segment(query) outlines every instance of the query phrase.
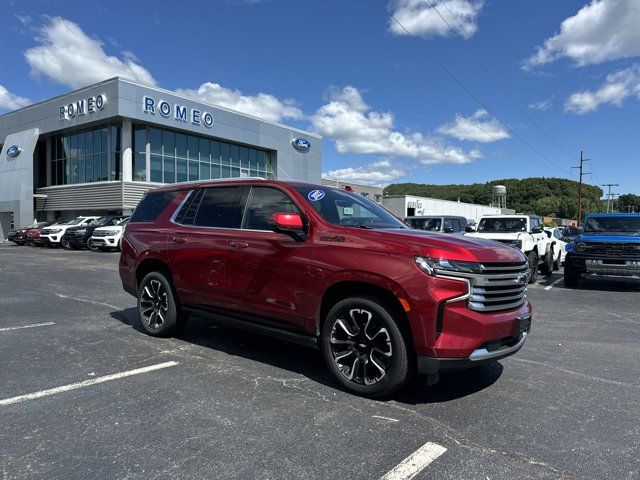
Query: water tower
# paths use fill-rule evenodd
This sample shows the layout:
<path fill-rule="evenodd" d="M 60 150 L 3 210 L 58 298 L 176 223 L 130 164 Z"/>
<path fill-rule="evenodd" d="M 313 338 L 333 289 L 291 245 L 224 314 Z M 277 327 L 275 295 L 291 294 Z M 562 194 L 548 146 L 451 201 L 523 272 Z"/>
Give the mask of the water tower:
<path fill-rule="evenodd" d="M 506 203 L 507 191 L 506 186 L 502 185 L 496 185 L 492 187 L 493 195 L 493 204 L 499 208 L 506 208 Z"/>

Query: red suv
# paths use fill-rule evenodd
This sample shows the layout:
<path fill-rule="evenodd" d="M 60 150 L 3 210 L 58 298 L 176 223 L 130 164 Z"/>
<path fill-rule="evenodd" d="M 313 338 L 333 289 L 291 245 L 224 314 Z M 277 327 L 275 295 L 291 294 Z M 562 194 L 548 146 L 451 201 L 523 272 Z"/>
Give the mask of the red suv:
<path fill-rule="evenodd" d="M 512 355 L 522 347 L 530 328 L 531 308 L 525 296 L 529 272 L 526 259 L 519 250 L 492 241 L 410 229 L 382 207 L 355 193 L 325 186 L 254 179 L 243 179 L 179 184 L 159 188 L 147 194 L 133 214 L 124 235 L 119 270 L 124 289 L 138 298 L 138 315 L 147 333 L 163 337 L 177 331 L 190 314 L 319 348 L 333 377 L 351 392 L 372 397 L 386 396 L 405 385 L 416 371 L 427 375 L 427 384 L 435 383 L 442 371 L 466 368 Z"/>

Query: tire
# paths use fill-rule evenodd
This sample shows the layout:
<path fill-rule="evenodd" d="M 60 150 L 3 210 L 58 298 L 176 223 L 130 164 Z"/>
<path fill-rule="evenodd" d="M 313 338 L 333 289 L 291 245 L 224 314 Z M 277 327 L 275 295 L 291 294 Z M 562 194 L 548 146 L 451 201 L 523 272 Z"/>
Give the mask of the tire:
<path fill-rule="evenodd" d="M 91 251 L 96 251 L 100 248 L 92 242 L 91 239 L 88 239 L 87 241 L 87 245 L 88 249 L 93 250 Z"/>
<path fill-rule="evenodd" d="M 538 262 L 538 255 L 535 250 L 527 253 L 527 261 L 530 271 L 529 284 L 535 284 L 538 278 L 538 271 L 539 267 Z"/>
<path fill-rule="evenodd" d="M 63 248 L 67 249 L 71 249 L 71 245 L 70 245 L 69 241 L 63 238 L 60 240 L 60 244 Z"/>
<path fill-rule="evenodd" d="M 560 269 L 561 259 L 561 251 L 556 260 L 555 259 L 553 265 L 553 269 L 554 271 L 558 271 Z"/>
<path fill-rule="evenodd" d="M 547 276 L 552 274 L 553 270 L 553 251 L 551 246 L 544 256 L 542 265 L 540 267 L 540 271 L 543 275 Z"/>
<path fill-rule="evenodd" d="M 397 314 L 395 309 L 377 300 L 363 296 L 355 296 L 343 300 L 335 304 L 328 313 L 323 325 L 321 335 L 321 347 L 324 360 L 332 376 L 349 392 L 369 398 L 378 398 L 388 396 L 402 388 L 410 380 L 412 371 L 407 340 L 409 336 L 404 334 L 393 316 Z"/>
<path fill-rule="evenodd" d="M 137 305 L 139 319 L 145 331 L 151 336 L 166 337 L 173 335 L 186 324 L 187 316 L 181 312 L 171 283 L 162 272 L 151 272 L 143 278 L 138 288 Z"/>
<path fill-rule="evenodd" d="M 574 266 L 570 262 L 565 259 L 564 272 L 564 283 L 565 287 L 570 288 L 575 288 L 579 286 L 581 275 L 580 273 L 576 271 Z"/>

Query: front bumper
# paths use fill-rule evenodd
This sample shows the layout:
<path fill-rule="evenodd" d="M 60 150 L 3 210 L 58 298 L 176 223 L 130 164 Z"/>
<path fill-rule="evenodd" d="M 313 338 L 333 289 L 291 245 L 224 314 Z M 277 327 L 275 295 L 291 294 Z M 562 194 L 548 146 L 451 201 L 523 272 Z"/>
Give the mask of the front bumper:
<path fill-rule="evenodd" d="M 492 362 L 514 354 L 522 348 L 527 338 L 528 332 L 524 332 L 518 337 L 496 348 L 486 347 L 482 347 L 473 351 L 469 357 L 463 358 L 440 358 L 425 356 L 418 356 L 417 361 L 418 373 L 429 375 L 436 375 L 443 372 L 461 370 Z"/>
<path fill-rule="evenodd" d="M 100 237 L 92 236 L 90 240 L 91 240 L 94 245 L 105 247 L 114 248 L 118 246 L 118 242 L 119 238 L 117 236 L 109 237 Z"/>
<path fill-rule="evenodd" d="M 67 234 L 66 234 L 62 236 L 62 238 L 67 241 L 71 247 L 83 247 L 87 246 L 87 239 L 89 238 L 81 235 Z"/>
<path fill-rule="evenodd" d="M 569 258 L 572 265 L 578 272 L 585 273 L 603 275 L 628 276 L 640 276 L 640 258 L 600 257 L 595 257 L 578 255 L 572 254 Z"/>

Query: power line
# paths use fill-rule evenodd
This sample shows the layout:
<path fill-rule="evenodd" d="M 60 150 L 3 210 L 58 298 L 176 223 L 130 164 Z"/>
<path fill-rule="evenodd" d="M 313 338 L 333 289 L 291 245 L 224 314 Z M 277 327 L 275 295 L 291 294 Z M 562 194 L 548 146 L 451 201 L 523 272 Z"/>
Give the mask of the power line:
<path fill-rule="evenodd" d="M 464 47 L 471 57 L 475 59 L 478 64 L 505 95 L 521 112 L 532 124 L 536 128 L 550 141 L 564 153 L 572 159 L 574 158 L 574 154 L 569 152 L 545 131 L 526 110 L 509 92 L 493 74 L 490 69 L 486 67 L 480 59 L 464 41 L 463 42 L 458 33 L 441 14 L 431 0 L 426 0 L 433 9 L 448 27 L 462 46 Z M 462 30 L 463 27 L 460 21 L 454 13 L 448 7 L 444 0 L 440 0 L 440 4 L 446 9 Z"/>
<path fill-rule="evenodd" d="M 564 169 L 560 169 L 553 161 L 528 142 L 520 135 L 499 119 L 484 103 L 481 99 L 477 96 L 442 63 L 429 49 L 425 47 L 423 42 L 422 42 L 415 36 L 392 14 L 390 14 L 390 18 L 413 40 L 451 77 L 454 81 L 486 111 L 491 115 L 509 132 L 551 165 L 552 167 L 565 173 Z M 385 6 L 381 5 L 383 9 L 383 11 Z"/>
<path fill-rule="evenodd" d="M 361 33 L 357 31 L 350 25 L 344 22 L 341 17 L 335 14 L 325 5 L 319 0 L 314 0 L 316 4 L 322 8 L 325 12 L 331 16 L 346 29 L 362 39 L 365 42 L 369 41 Z M 450 104 L 449 101 L 428 87 L 423 83 L 410 76 L 412 82 L 417 86 L 423 90 L 429 95 L 445 104 Z M 507 144 L 504 144 L 505 148 L 509 150 L 517 156 L 522 158 L 534 164 L 543 168 L 547 168 L 547 166 L 539 162 L 522 152 Z M 490 138 L 495 141 L 500 141 L 492 133 L 483 128 L 479 125 L 472 123 L 472 126 L 479 130 Z M 552 167 L 566 176 L 568 172 L 552 164 Z M 403 77 L 401 78 L 405 79 L 408 77 Z"/>

